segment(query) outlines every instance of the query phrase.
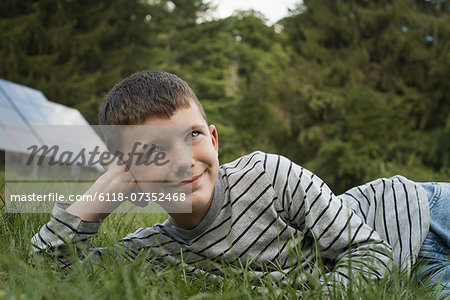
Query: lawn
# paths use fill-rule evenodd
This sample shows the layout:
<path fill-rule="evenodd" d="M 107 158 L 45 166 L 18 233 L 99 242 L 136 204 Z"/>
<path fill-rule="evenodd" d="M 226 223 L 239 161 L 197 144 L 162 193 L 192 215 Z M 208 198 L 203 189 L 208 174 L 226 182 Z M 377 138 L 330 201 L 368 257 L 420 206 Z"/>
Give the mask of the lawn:
<path fill-rule="evenodd" d="M 283 286 L 264 277 L 256 284 L 266 292 L 261 293 L 252 289 L 254 285 L 247 276 L 250 271 L 245 271 L 240 275 L 225 271 L 222 277 L 212 279 L 208 274 L 194 275 L 187 273 L 185 269 L 177 266 L 164 267 L 153 264 L 143 254 L 133 261 L 126 261 L 114 255 L 103 256 L 100 262 L 89 258 L 82 260 L 76 259 L 71 268 L 62 269 L 55 263 L 53 258 L 46 255 L 29 255 L 32 249 L 30 239 L 49 218 L 49 214 L 13 214 L 4 212 L 4 201 L 2 196 L 0 203 L 0 299 L 214 299 L 291 299 L 301 297 L 305 299 L 326 299 L 327 295 L 315 278 L 311 278 L 309 284 L 302 287 L 290 285 Z M 390 277 L 380 281 L 362 284 L 355 273 L 355 279 L 347 288 L 337 285 L 328 293 L 330 299 L 438 299 L 438 294 L 431 289 L 416 284 L 412 278 L 404 273 L 395 271 Z M 166 218 L 165 214 L 112 214 L 103 224 L 98 235 L 91 242 L 91 247 L 110 246 L 117 245 L 120 238 L 142 226 L 149 226 Z"/>

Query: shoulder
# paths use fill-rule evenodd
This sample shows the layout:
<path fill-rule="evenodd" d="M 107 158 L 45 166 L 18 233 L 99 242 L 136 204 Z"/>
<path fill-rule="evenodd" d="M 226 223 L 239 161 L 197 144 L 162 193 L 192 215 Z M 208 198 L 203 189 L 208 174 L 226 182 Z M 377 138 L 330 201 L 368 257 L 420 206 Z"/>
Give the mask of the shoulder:
<path fill-rule="evenodd" d="M 280 167 L 285 167 L 290 165 L 293 163 L 289 159 L 281 155 L 268 153 L 263 152 L 258 150 L 251 153 L 238 158 L 231 162 L 222 165 L 221 169 L 225 170 L 236 169 L 242 169 L 246 168 L 249 164 L 260 164 L 263 169 L 270 172 L 270 171 Z"/>
<path fill-rule="evenodd" d="M 234 180 L 241 180 L 244 178 L 250 178 L 257 177 L 264 172 L 265 153 L 260 151 L 256 151 L 251 153 L 244 156 L 240 157 L 233 161 L 225 164 L 221 165 L 219 171 L 219 175 L 223 178 L 227 178 L 228 183 L 232 184 Z"/>
<path fill-rule="evenodd" d="M 281 155 L 267 153 L 260 151 L 256 151 L 239 158 L 229 163 L 222 165 L 220 169 L 220 172 L 223 178 L 228 176 L 229 183 L 232 184 L 234 180 L 242 180 L 247 177 L 250 180 L 263 177 L 274 186 L 279 182 L 280 184 L 286 182 L 287 178 L 300 170 L 300 167 L 287 158 Z"/>
<path fill-rule="evenodd" d="M 265 153 L 261 151 L 255 151 L 251 153 L 237 158 L 233 161 L 221 165 L 221 168 L 226 169 L 238 167 L 239 165 L 243 166 L 242 165 L 249 161 L 256 161 L 264 159 Z"/>

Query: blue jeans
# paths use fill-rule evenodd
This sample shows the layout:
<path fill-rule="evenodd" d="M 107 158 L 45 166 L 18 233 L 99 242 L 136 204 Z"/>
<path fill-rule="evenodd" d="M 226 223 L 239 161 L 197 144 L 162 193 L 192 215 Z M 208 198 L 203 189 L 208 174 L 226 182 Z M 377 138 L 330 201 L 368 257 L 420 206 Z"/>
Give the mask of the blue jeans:
<path fill-rule="evenodd" d="M 441 290 L 441 297 L 450 296 L 450 183 L 421 183 L 427 193 L 430 207 L 430 230 L 419 252 L 418 264 L 414 270 L 418 275 L 418 280 L 426 284 L 435 285 Z"/>

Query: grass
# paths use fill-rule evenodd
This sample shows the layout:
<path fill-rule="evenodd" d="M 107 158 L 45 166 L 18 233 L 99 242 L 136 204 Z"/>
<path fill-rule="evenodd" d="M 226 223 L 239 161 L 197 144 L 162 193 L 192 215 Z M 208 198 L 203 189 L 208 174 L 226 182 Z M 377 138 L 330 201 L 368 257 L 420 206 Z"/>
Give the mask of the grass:
<path fill-rule="evenodd" d="M 62 269 L 55 264 L 53 259 L 44 255 L 30 255 L 31 248 L 30 239 L 49 218 L 49 214 L 20 214 L 4 213 L 4 200 L 0 195 L 0 299 L 214 299 L 294 299 L 300 296 L 305 299 L 323 299 L 327 298 L 316 278 L 311 277 L 309 284 L 301 287 L 290 285 L 283 286 L 267 278 L 261 278 L 258 285 L 265 290 L 264 294 L 253 291 L 250 279 L 250 271 L 245 271 L 240 275 L 225 271 L 224 276 L 216 280 L 207 274 L 191 275 L 182 267 L 165 267 L 159 266 L 145 259 L 145 255 L 141 255 L 134 261 L 124 261 L 121 255 L 111 255 L 103 256 L 100 262 L 89 258 L 82 260 L 76 259 L 71 269 Z M 329 295 L 330 299 L 438 299 L 438 293 L 432 289 L 416 284 L 413 278 L 402 272 L 396 270 L 391 277 L 378 282 L 362 284 L 356 274 L 348 288 L 336 284 L 331 290 Z M 165 214 L 139 214 L 133 215 L 113 214 L 103 224 L 98 235 L 91 240 L 91 247 L 110 246 L 117 244 L 118 239 L 142 226 L 149 226 L 166 218 Z"/>

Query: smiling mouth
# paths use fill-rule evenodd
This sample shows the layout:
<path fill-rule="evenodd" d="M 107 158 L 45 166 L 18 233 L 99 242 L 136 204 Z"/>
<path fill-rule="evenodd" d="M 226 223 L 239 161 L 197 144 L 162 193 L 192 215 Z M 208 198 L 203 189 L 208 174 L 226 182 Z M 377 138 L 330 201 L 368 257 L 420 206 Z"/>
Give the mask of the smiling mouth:
<path fill-rule="evenodd" d="M 204 170 L 202 173 L 189 179 L 183 180 L 137 180 L 133 182 L 138 183 L 149 183 L 162 184 L 166 184 L 166 187 L 179 189 L 192 188 L 197 185 L 200 181 L 205 172 Z"/>
<path fill-rule="evenodd" d="M 189 179 L 181 180 L 140 180 L 136 182 L 140 182 L 153 183 L 165 184 L 165 186 L 171 188 L 180 189 L 191 188 L 197 185 L 200 181 L 204 173 L 203 171 L 202 173 Z"/>
<path fill-rule="evenodd" d="M 203 174 L 203 171 L 202 173 L 198 175 L 191 178 L 191 179 L 179 181 L 173 184 L 171 184 L 171 187 L 178 188 L 182 187 L 187 186 L 195 185 L 199 181 Z"/>

